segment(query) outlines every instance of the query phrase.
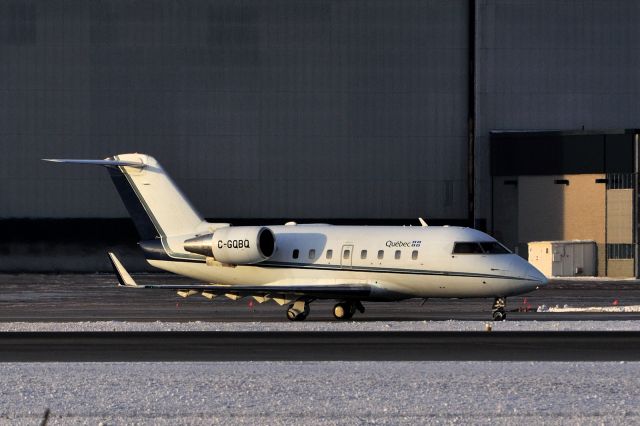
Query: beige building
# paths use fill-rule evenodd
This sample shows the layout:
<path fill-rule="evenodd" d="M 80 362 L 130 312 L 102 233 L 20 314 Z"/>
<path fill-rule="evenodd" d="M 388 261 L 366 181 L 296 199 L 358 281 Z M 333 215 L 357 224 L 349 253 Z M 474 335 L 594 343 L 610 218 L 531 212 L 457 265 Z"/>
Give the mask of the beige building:
<path fill-rule="evenodd" d="M 514 145 L 510 152 L 492 153 L 492 159 L 499 163 L 494 165 L 492 198 L 493 218 L 492 228 L 494 236 L 526 258 L 527 244 L 534 241 L 593 240 L 597 246 L 597 276 L 631 277 L 636 275 L 635 256 L 634 197 L 635 175 L 632 171 L 634 156 L 624 153 L 637 142 L 637 134 L 624 133 L 625 138 L 619 138 L 617 133 L 613 133 L 611 146 L 607 147 L 607 134 L 543 132 L 506 133 Z M 505 143 L 505 134 L 497 132 L 500 142 L 492 146 L 492 150 L 501 148 L 501 143 Z M 545 151 L 542 155 L 531 154 L 539 148 Z M 572 151 L 576 149 L 576 158 L 566 158 Z M 607 152 L 616 151 L 607 163 Z M 527 165 L 519 168 L 518 161 L 527 161 Z M 573 173 L 552 173 L 556 171 L 569 171 Z"/>

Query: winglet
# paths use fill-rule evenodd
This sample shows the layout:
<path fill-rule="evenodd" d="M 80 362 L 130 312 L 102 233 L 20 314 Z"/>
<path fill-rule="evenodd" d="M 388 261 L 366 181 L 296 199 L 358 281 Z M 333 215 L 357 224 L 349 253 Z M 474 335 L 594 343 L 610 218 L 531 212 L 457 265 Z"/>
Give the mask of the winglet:
<path fill-rule="evenodd" d="M 427 227 L 428 225 L 425 220 L 421 217 L 419 217 L 418 220 L 419 220 L 422 227 Z"/>
<path fill-rule="evenodd" d="M 114 271 L 119 282 L 119 286 L 134 287 L 139 287 L 135 281 L 130 275 L 115 255 L 115 254 L 109 251 L 108 255 L 114 269 Z"/>

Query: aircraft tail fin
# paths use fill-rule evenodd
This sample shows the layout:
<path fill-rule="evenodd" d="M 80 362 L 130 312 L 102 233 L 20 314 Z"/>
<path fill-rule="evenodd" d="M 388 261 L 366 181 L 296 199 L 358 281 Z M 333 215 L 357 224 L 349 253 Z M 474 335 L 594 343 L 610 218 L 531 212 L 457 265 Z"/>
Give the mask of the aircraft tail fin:
<path fill-rule="evenodd" d="M 121 154 L 102 160 L 68 159 L 45 159 L 49 161 L 64 163 L 97 165 L 106 166 L 121 198 L 131 217 L 142 241 L 175 236 L 192 235 L 206 223 L 202 217 L 192 206 L 188 200 L 156 160 L 149 155 L 135 153 L 131 154 Z"/>

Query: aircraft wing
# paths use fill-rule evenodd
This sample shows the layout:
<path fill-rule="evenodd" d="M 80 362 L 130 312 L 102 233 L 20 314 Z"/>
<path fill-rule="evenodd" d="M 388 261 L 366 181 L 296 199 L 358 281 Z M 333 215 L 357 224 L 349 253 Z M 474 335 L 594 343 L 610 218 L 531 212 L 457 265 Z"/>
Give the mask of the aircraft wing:
<path fill-rule="evenodd" d="M 217 295 L 233 295 L 242 297 L 247 296 L 269 296 L 274 297 L 279 296 L 294 297 L 299 297 L 306 296 L 314 298 L 341 299 L 339 298 L 365 298 L 371 295 L 371 287 L 367 285 L 333 284 L 331 285 L 273 285 L 253 286 L 235 285 L 231 286 L 225 285 L 208 284 L 174 285 L 152 284 L 145 284 L 137 286 L 137 288 L 152 289 L 161 289 L 179 291 L 181 295 L 190 291 L 199 292 L 211 293 Z"/>
<path fill-rule="evenodd" d="M 283 297 L 300 297 L 305 296 L 315 298 L 337 299 L 344 298 L 365 298 L 370 296 L 372 288 L 366 284 L 355 284 L 285 285 L 232 285 L 206 284 L 202 283 L 173 285 L 159 284 L 137 284 L 113 253 L 108 254 L 120 286 L 145 289 L 161 289 L 177 291 L 183 297 L 201 292 L 213 296 L 222 295 L 242 297 L 249 296 L 268 297 L 272 298 Z"/>

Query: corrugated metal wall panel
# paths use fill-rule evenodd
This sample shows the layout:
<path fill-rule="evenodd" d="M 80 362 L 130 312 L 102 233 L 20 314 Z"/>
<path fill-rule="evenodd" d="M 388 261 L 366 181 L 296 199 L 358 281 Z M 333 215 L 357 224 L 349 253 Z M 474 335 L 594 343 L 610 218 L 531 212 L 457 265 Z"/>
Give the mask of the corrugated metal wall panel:
<path fill-rule="evenodd" d="M 206 217 L 333 217 L 388 218 L 417 216 L 460 218 L 465 217 L 467 1 L 344 2 L 340 1 L 157 1 L 153 2 L 12 0 L 0 5 L 0 58 L 0 130 L 4 155 L 0 159 L 0 217 L 117 217 L 126 215 L 104 171 L 39 163 L 43 157 L 101 157 L 120 152 L 143 151 L 158 157 Z"/>

